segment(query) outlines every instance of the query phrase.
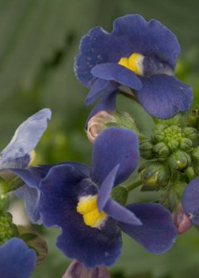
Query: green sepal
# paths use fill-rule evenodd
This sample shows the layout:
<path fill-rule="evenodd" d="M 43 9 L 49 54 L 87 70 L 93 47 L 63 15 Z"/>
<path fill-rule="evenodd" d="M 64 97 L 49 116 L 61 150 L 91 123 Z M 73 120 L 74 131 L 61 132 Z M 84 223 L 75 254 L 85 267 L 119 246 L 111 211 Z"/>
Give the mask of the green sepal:
<path fill-rule="evenodd" d="M 5 194 L 9 192 L 17 190 L 19 188 L 24 185 L 24 181 L 18 177 L 17 176 L 15 177 L 11 180 L 7 182 L 1 178 L 0 179 L 0 186 L 3 193 Z"/>
<path fill-rule="evenodd" d="M 191 154 L 192 163 L 194 170 L 197 175 L 199 175 L 199 147 L 196 147 Z"/>
<path fill-rule="evenodd" d="M 151 159 L 154 158 L 153 144 L 152 144 L 150 140 L 144 139 L 146 140 L 140 140 L 140 147 L 139 145 L 140 150 L 140 154 L 143 158 L 147 159 Z"/>
<path fill-rule="evenodd" d="M 10 202 L 10 199 L 8 195 L 1 194 L 0 197 L 0 214 L 8 210 Z"/>

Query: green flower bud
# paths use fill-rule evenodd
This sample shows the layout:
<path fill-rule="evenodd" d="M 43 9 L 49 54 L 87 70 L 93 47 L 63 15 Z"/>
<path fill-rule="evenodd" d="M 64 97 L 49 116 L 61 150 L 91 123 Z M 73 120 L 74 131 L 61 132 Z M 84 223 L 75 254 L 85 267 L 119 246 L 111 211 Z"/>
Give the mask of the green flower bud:
<path fill-rule="evenodd" d="M 1 245 L 8 240 L 13 237 L 18 235 L 18 231 L 16 225 L 15 226 L 12 222 L 12 215 L 10 213 L 6 212 L 2 214 L 0 214 L 0 245 Z"/>
<path fill-rule="evenodd" d="M 180 138 L 180 144 L 179 142 L 180 146 L 180 149 L 183 150 L 187 151 L 191 149 L 192 145 L 192 141 L 190 139 L 186 138 L 182 138 L 181 140 Z"/>
<path fill-rule="evenodd" d="M 154 156 L 153 148 L 153 144 L 148 140 L 144 140 L 140 142 L 140 153 L 143 158 L 148 159 L 152 159 Z"/>
<path fill-rule="evenodd" d="M 167 144 L 171 151 L 173 152 L 177 150 L 178 150 L 179 146 L 180 145 L 178 140 L 174 139 L 170 139 L 168 143 Z"/>
<path fill-rule="evenodd" d="M 184 170 L 186 168 L 191 164 L 191 160 L 190 156 L 186 153 L 181 151 L 178 151 L 174 153 L 169 157 L 168 161 L 171 168 L 172 169 L 180 170 Z"/>
<path fill-rule="evenodd" d="M 148 162 L 143 165 L 139 168 L 139 172 L 140 178 L 143 182 L 143 184 L 148 186 L 155 187 L 163 187 L 167 185 L 170 179 L 170 171 L 168 165 L 164 163 L 166 162 L 156 161 L 152 161 L 154 162 Z"/>
<path fill-rule="evenodd" d="M 184 137 L 185 137 L 191 140 L 194 146 L 198 143 L 199 139 L 198 130 L 192 127 L 187 127 L 183 129 L 183 131 Z"/>
<path fill-rule="evenodd" d="M 171 118 L 164 120 L 160 120 L 158 121 L 162 124 L 164 124 L 168 126 L 173 126 L 173 125 L 182 127 L 186 126 L 187 122 L 186 115 L 180 113 L 176 115 L 172 118 Z"/>
<path fill-rule="evenodd" d="M 198 121 L 199 117 L 199 109 L 197 105 L 191 112 L 188 118 L 188 122 L 191 127 L 195 127 L 197 128 Z"/>
<path fill-rule="evenodd" d="M 199 147 L 196 147 L 191 154 L 192 162 L 194 170 L 197 175 L 199 175 Z"/>
<path fill-rule="evenodd" d="M 166 144 L 162 142 L 161 142 L 157 144 L 156 144 L 153 149 L 157 156 L 157 157 L 164 158 L 168 156 L 170 152 L 170 151 Z"/>
<path fill-rule="evenodd" d="M 7 195 L 0 195 L 0 213 L 2 213 L 8 209 L 9 207 L 10 199 L 9 201 L 9 196 Z"/>
<path fill-rule="evenodd" d="M 118 186 L 114 188 L 113 189 L 111 193 L 111 196 L 114 200 L 123 205 L 125 205 L 127 201 L 128 195 L 128 191 L 122 186 Z"/>

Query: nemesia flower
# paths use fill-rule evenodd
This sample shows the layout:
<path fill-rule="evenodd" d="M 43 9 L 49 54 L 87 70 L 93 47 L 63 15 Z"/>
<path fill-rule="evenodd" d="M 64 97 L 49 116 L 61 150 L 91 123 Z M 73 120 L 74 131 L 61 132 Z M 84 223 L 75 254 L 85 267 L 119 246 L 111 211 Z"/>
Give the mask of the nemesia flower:
<path fill-rule="evenodd" d="M 0 277 L 3 278 L 29 278 L 36 264 L 36 253 L 33 249 L 29 249 L 25 242 L 24 242 L 20 239 L 16 238 L 12 238 L 1 246 L 0 247 Z"/>
<path fill-rule="evenodd" d="M 101 97 L 103 102 L 97 105 L 105 107 L 110 110 L 109 106 L 106 102 L 106 98 L 118 90 L 134 94 L 128 88 L 133 89 L 136 98 L 150 115 L 160 118 L 167 118 L 171 117 L 177 113 L 186 111 L 190 106 L 192 99 L 192 89 L 174 77 L 174 71 L 176 64 L 177 58 L 180 53 L 180 47 L 177 38 L 173 33 L 157 20 L 153 20 L 146 22 L 144 18 L 139 15 L 126 15 L 115 20 L 113 30 L 110 34 L 100 27 L 96 27 L 89 31 L 82 39 L 80 46 L 80 51 L 75 60 L 75 72 L 77 77 L 83 85 L 91 89 L 85 101 L 85 105 L 89 105 Z"/>
<path fill-rule="evenodd" d="M 104 131 L 96 138 L 94 143 L 91 169 L 78 163 L 66 163 L 53 166 L 48 172 L 46 176 L 38 184 L 37 167 L 31 167 L 31 171 L 21 169 L 20 176 L 29 184 L 37 183 L 37 186 L 41 192 L 39 207 L 43 224 L 49 227 L 54 225 L 58 226 L 62 229 L 62 233 L 57 240 L 57 245 L 69 258 L 74 259 L 83 264 L 85 267 L 92 268 L 102 265 L 108 266 L 113 264 L 119 256 L 121 252 L 122 243 L 121 234 L 122 230 L 145 247 L 149 251 L 153 253 L 160 253 L 169 249 L 173 244 L 177 235 L 177 231 L 174 225 L 170 212 L 158 204 L 150 204 L 138 203 L 125 207 L 110 198 L 111 188 L 126 180 L 136 168 L 139 156 L 137 135 L 132 131 L 126 129 L 113 127 Z"/>
<path fill-rule="evenodd" d="M 25 169 L 31 162 L 34 158 L 34 149 L 47 127 L 48 122 L 51 117 L 51 113 L 50 109 L 42 109 L 30 117 L 19 126 L 10 142 L 3 150 L 0 154 L 0 176 L 8 180 L 13 178 L 14 169 Z M 37 191 L 25 185 L 14 192 L 15 194 L 22 199 L 24 195 L 29 195 L 29 203 L 35 203 L 35 198 L 37 198 Z M 27 209 L 28 214 L 30 218 L 32 218 L 29 210 Z"/>

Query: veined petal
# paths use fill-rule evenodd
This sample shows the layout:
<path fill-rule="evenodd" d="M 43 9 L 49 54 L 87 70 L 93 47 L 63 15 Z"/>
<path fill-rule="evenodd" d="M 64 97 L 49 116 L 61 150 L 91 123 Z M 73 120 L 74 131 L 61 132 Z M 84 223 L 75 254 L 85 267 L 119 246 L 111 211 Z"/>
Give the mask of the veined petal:
<path fill-rule="evenodd" d="M 107 129 L 100 134 L 95 140 L 93 149 L 92 162 L 92 179 L 100 186 L 104 180 L 113 168 L 118 164 L 120 164 L 115 181 L 115 185 L 120 183 L 127 179 L 131 175 L 135 169 L 137 165 L 139 157 L 138 138 L 134 131 L 129 130 L 122 128 L 111 127 Z"/>
<path fill-rule="evenodd" d="M 120 225 L 121 229 L 131 237 L 145 247 L 149 252 L 154 253 L 162 253 L 170 249 L 174 243 L 176 238 L 178 234 L 177 230 L 175 226 L 170 212 L 162 206 L 158 204 L 150 203 L 138 203 L 127 206 L 129 210 L 136 214 L 136 215 L 142 222 L 143 226 L 137 226 L 126 224 L 121 222 Z"/>
<path fill-rule="evenodd" d="M 146 111 L 151 115 L 155 117 L 164 119 L 165 118 L 169 118 L 180 112 L 184 112 L 188 110 L 192 101 L 193 97 L 192 89 L 190 87 L 176 79 L 174 76 L 170 76 L 162 74 L 160 75 L 155 75 L 151 77 L 141 78 L 143 86 L 141 90 L 137 92 L 137 98 Z"/>
<path fill-rule="evenodd" d="M 142 84 L 140 80 L 134 72 L 116 63 L 102 63 L 104 64 L 99 64 L 92 68 L 91 72 L 95 77 L 106 80 L 110 81 L 114 81 L 119 83 L 125 86 L 129 87 L 133 89 L 139 90 L 142 88 Z"/>
<path fill-rule="evenodd" d="M 50 109 L 43 109 L 30 117 L 18 127 L 11 141 L 1 153 L 0 156 L 0 169 L 5 168 L 23 168 L 27 166 L 30 161 L 30 153 L 36 146 L 41 137 L 46 130 L 48 121 L 51 117 L 51 113 Z"/>
<path fill-rule="evenodd" d="M 193 180 L 187 185 L 183 194 L 182 202 L 184 209 L 186 213 L 189 217 L 192 223 L 196 225 L 199 225 L 199 185 L 199 177 L 198 177 Z"/>
<path fill-rule="evenodd" d="M 36 253 L 33 249 L 29 249 L 25 243 L 21 240 L 16 238 L 12 238 L 7 242 L 3 244 L 0 248 L 0 272 L 1 278 L 29 278 L 31 274 L 32 273 L 36 263 Z"/>

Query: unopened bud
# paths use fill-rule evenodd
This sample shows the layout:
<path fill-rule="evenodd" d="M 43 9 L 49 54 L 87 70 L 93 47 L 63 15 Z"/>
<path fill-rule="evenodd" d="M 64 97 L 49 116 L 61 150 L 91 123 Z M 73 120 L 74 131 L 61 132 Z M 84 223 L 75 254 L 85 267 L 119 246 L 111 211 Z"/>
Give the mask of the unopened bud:
<path fill-rule="evenodd" d="M 170 151 L 166 144 L 162 142 L 161 142 L 157 144 L 156 144 L 153 149 L 156 154 L 157 157 L 163 158 L 167 157 L 170 153 Z"/>
<path fill-rule="evenodd" d="M 178 203 L 172 214 L 174 222 L 179 233 L 183 233 L 190 229 L 192 225 L 192 224 L 189 218 L 186 214 L 181 203 Z"/>
<path fill-rule="evenodd" d="M 140 153 L 143 158 L 148 159 L 152 159 L 154 156 L 153 148 L 153 144 L 148 140 L 144 140 L 140 142 Z"/>
<path fill-rule="evenodd" d="M 186 168 L 191 164 L 191 160 L 190 156 L 186 153 L 181 151 L 176 151 L 178 152 L 173 153 L 169 158 L 168 160 L 169 164 L 172 169 L 180 170 L 184 170 Z"/>
<path fill-rule="evenodd" d="M 10 213 L 6 212 L 2 214 L 0 214 L 0 245 L 4 243 L 11 238 L 18 235 L 18 231 L 16 226 L 12 223 L 12 215 Z"/>
<path fill-rule="evenodd" d="M 140 178 L 143 182 L 143 184 L 148 186 L 155 187 L 163 187 L 167 185 L 170 179 L 170 171 L 168 165 L 163 162 L 158 161 L 154 161 L 152 162 L 148 162 L 141 166 L 139 170 Z"/>
<path fill-rule="evenodd" d="M 89 269 L 88 269 L 77 261 L 73 261 L 69 266 L 64 275 L 62 278 L 111 278 L 108 272 L 108 269 L 104 266 L 100 266 L 95 268 Z"/>
<path fill-rule="evenodd" d="M 191 154 L 191 157 L 194 170 L 197 175 L 199 175 L 199 147 L 196 147 Z"/>
<path fill-rule="evenodd" d="M 187 127 L 183 129 L 183 131 L 184 137 L 185 137 L 191 140 L 193 145 L 195 146 L 198 142 L 199 138 L 198 131 L 196 128 L 191 127 Z"/>
<path fill-rule="evenodd" d="M 190 139 L 186 138 L 182 138 L 181 140 L 180 138 L 180 148 L 181 150 L 185 150 L 186 151 L 191 149 L 192 145 L 192 141 Z"/>
<path fill-rule="evenodd" d="M 88 123 L 87 130 L 87 136 L 91 143 L 94 143 L 95 140 L 98 135 L 108 127 L 108 124 L 115 123 L 116 123 L 116 117 L 106 111 L 100 111 L 91 118 Z"/>

